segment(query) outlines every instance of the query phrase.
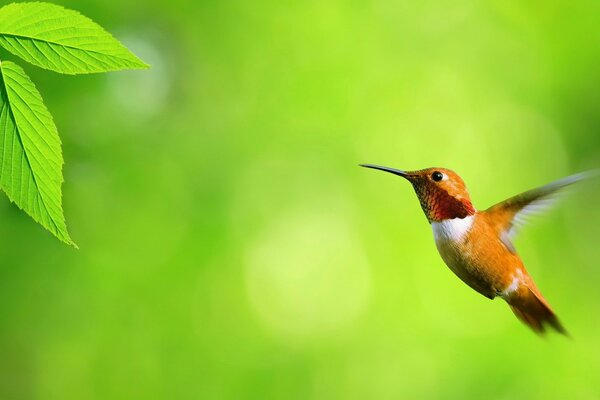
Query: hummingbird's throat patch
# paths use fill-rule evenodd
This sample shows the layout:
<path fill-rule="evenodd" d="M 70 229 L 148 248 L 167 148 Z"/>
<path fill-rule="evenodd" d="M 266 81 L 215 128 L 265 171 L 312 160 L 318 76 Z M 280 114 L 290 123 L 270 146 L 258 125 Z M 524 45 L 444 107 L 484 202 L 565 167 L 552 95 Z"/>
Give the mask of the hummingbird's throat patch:
<path fill-rule="evenodd" d="M 419 193 L 419 189 L 415 188 L 419 197 L 422 208 L 429 222 L 438 221 L 442 221 L 447 219 L 464 218 L 475 213 L 475 209 L 469 199 L 459 199 L 449 194 L 443 190 L 436 190 L 425 194 Z"/>

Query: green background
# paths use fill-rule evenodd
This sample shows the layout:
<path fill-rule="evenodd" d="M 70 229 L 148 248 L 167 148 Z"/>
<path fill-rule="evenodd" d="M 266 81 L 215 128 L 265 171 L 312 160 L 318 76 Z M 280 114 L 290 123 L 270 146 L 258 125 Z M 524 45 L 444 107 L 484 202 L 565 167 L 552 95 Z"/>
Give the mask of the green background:
<path fill-rule="evenodd" d="M 41 70 L 1 51 L 0 58 L 19 62 L 36 83 L 56 121 L 64 145 L 64 207 L 68 225 L 79 250 L 63 245 L 4 198 L 0 202 L 0 394 L 1 399 L 565 399 L 600 398 L 600 208 L 600 181 L 587 181 L 555 210 L 523 231 L 515 242 L 527 266 L 574 340 L 553 334 L 542 340 L 517 321 L 502 300 L 492 302 L 472 291 L 449 272 L 435 250 L 431 232 L 410 186 L 399 177 L 357 167 L 362 161 L 407 169 L 442 166 L 456 170 L 467 182 L 476 207 L 484 208 L 516 193 L 600 164 L 600 4 L 596 1 L 303 1 L 71 1 L 60 3 L 95 19 L 153 67 L 149 70 L 72 77 Z"/>

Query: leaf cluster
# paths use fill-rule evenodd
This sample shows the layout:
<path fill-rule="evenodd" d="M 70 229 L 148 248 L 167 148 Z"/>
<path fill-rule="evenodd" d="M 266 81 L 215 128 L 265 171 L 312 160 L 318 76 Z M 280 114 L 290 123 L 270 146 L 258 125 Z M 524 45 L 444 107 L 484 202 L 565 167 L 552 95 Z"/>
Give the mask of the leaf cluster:
<path fill-rule="evenodd" d="M 62 241 L 75 246 L 68 232 L 63 212 L 61 187 L 63 180 L 62 172 L 63 160 L 60 140 L 56 126 L 38 90 L 23 69 L 18 64 L 1 59 L 0 64 L 0 187 L 15 204 Z M 34 2 L 30 3 L 13 3 L 0 8 L 0 46 L 10 53 L 35 66 L 64 74 L 81 74 L 105 72 L 126 69 L 139 69 L 149 67 L 99 25 L 77 12 L 50 3 Z"/>

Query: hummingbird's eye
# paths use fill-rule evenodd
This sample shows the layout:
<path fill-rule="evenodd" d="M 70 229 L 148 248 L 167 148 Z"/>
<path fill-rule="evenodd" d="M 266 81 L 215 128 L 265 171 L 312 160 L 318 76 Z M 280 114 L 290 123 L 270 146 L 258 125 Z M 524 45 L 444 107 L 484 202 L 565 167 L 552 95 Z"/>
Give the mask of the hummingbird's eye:
<path fill-rule="evenodd" d="M 442 180 L 443 178 L 443 174 L 440 172 L 438 171 L 434 171 L 431 176 L 434 181 L 438 182 Z"/>

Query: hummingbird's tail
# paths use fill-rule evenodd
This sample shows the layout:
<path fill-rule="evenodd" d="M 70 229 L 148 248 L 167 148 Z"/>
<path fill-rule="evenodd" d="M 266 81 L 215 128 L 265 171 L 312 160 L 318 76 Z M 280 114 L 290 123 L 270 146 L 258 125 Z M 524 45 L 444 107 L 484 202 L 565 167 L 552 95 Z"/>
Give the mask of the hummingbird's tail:
<path fill-rule="evenodd" d="M 566 336 L 569 336 L 567 332 L 554 313 L 549 305 L 536 288 L 532 289 L 527 286 L 523 285 L 506 299 L 515 315 L 524 323 L 530 327 L 534 331 L 539 334 L 544 334 L 546 329 L 546 325 L 550 326 L 558 332 Z"/>

